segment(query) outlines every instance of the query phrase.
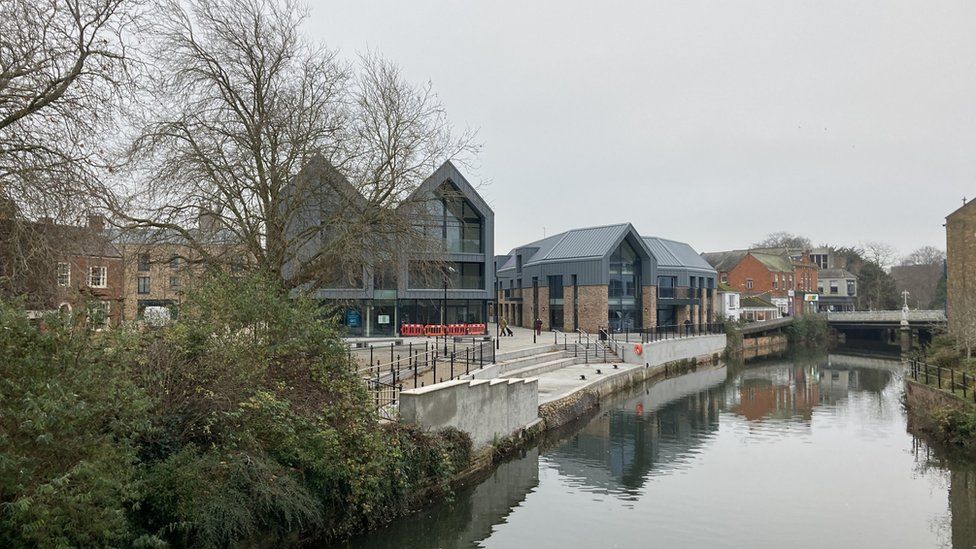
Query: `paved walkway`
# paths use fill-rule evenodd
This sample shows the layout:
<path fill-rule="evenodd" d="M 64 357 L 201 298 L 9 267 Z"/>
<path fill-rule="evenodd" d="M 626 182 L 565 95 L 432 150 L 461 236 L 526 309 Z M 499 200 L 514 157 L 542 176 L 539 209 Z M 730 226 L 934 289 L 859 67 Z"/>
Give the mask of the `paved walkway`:
<path fill-rule="evenodd" d="M 635 369 L 640 369 L 645 366 L 619 362 L 607 364 L 585 364 L 571 365 L 558 370 L 537 375 L 539 392 L 539 405 L 563 398 L 573 393 L 604 381 L 609 377 L 622 374 Z M 617 364 L 617 369 L 613 369 L 613 364 Z M 585 379 L 580 378 L 585 375 Z M 597 370 L 601 371 L 598 375 Z"/>

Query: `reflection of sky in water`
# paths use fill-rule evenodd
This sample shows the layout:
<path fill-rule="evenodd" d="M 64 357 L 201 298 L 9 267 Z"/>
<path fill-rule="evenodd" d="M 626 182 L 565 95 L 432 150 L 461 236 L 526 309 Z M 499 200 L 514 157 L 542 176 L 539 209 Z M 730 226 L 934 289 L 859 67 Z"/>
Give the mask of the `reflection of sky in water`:
<path fill-rule="evenodd" d="M 926 448 L 906 433 L 898 363 L 834 355 L 830 361 L 770 362 L 738 369 L 709 369 L 616 395 L 603 406 L 601 413 L 556 447 L 507 464 L 482 485 L 459 493 L 455 499 L 350 546 L 379 547 L 718 547 L 969 547 L 976 538 L 976 471 L 955 466 L 953 472 L 925 465 Z"/>
<path fill-rule="evenodd" d="M 566 442 L 540 457 L 539 485 L 481 545 L 485 547 L 632 547 L 649 545 L 667 547 L 937 547 L 949 542 L 947 473 L 918 467 L 900 403 L 901 382 L 896 365 L 835 357 L 830 363 L 771 363 L 730 373 L 728 379 L 662 405 L 644 400 L 640 393 L 615 397 L 613 405 Z"/>

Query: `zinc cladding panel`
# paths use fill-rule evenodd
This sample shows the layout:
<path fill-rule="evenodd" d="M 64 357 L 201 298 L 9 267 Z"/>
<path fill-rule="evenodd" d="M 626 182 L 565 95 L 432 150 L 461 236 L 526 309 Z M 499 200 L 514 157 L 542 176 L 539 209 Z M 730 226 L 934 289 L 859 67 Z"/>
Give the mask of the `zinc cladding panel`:
<path fill-rule="evenodd" d="M 574 230 L 566 232 L 560 240 L 545 254 L 537 254 L 537 257 L 548 260 L 571 259 L 578 258 L 603 257 L 628 228 L 629 224 L 620 224 L 607 226 Z"/>
<path fill-rule="evenodd" d="M 523 278 L 523 284 L 527 287 L 531 287 L 531 280 L 533 276 L 539 277 L 540 285 L 545 285 L 548 276 L 563 275 L 565 285 L 571 284 L 571 276 L 576 274 L 579 285 L 603 285 L 608 284 L 608 272 L 606 261 L 602 258 L 596 259 L 547 262 L 531 266 L 524 269 Z"/>

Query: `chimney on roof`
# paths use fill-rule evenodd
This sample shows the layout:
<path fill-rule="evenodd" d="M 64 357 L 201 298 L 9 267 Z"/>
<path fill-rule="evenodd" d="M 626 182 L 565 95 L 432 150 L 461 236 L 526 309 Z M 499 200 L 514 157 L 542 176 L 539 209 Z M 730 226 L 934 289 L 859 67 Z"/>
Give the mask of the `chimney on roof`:
<path fill-rule="evenodd" d="M 97 214 L 89 214 L 87 218 L 87 227 L 95 231 L 100 232 L 105 229 L 105 219 L 103 215 Z"/>

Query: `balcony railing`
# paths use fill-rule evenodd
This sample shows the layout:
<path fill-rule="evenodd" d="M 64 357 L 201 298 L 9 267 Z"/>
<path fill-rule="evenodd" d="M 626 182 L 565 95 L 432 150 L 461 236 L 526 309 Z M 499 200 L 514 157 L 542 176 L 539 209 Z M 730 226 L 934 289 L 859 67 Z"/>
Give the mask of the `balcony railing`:
<path fill-rule="evenodd" d="M 677 287 L 658 287 L 657 292 L 657 297 L 663 299 L 696 299 L 700 297 L 701 288 Z"/>

